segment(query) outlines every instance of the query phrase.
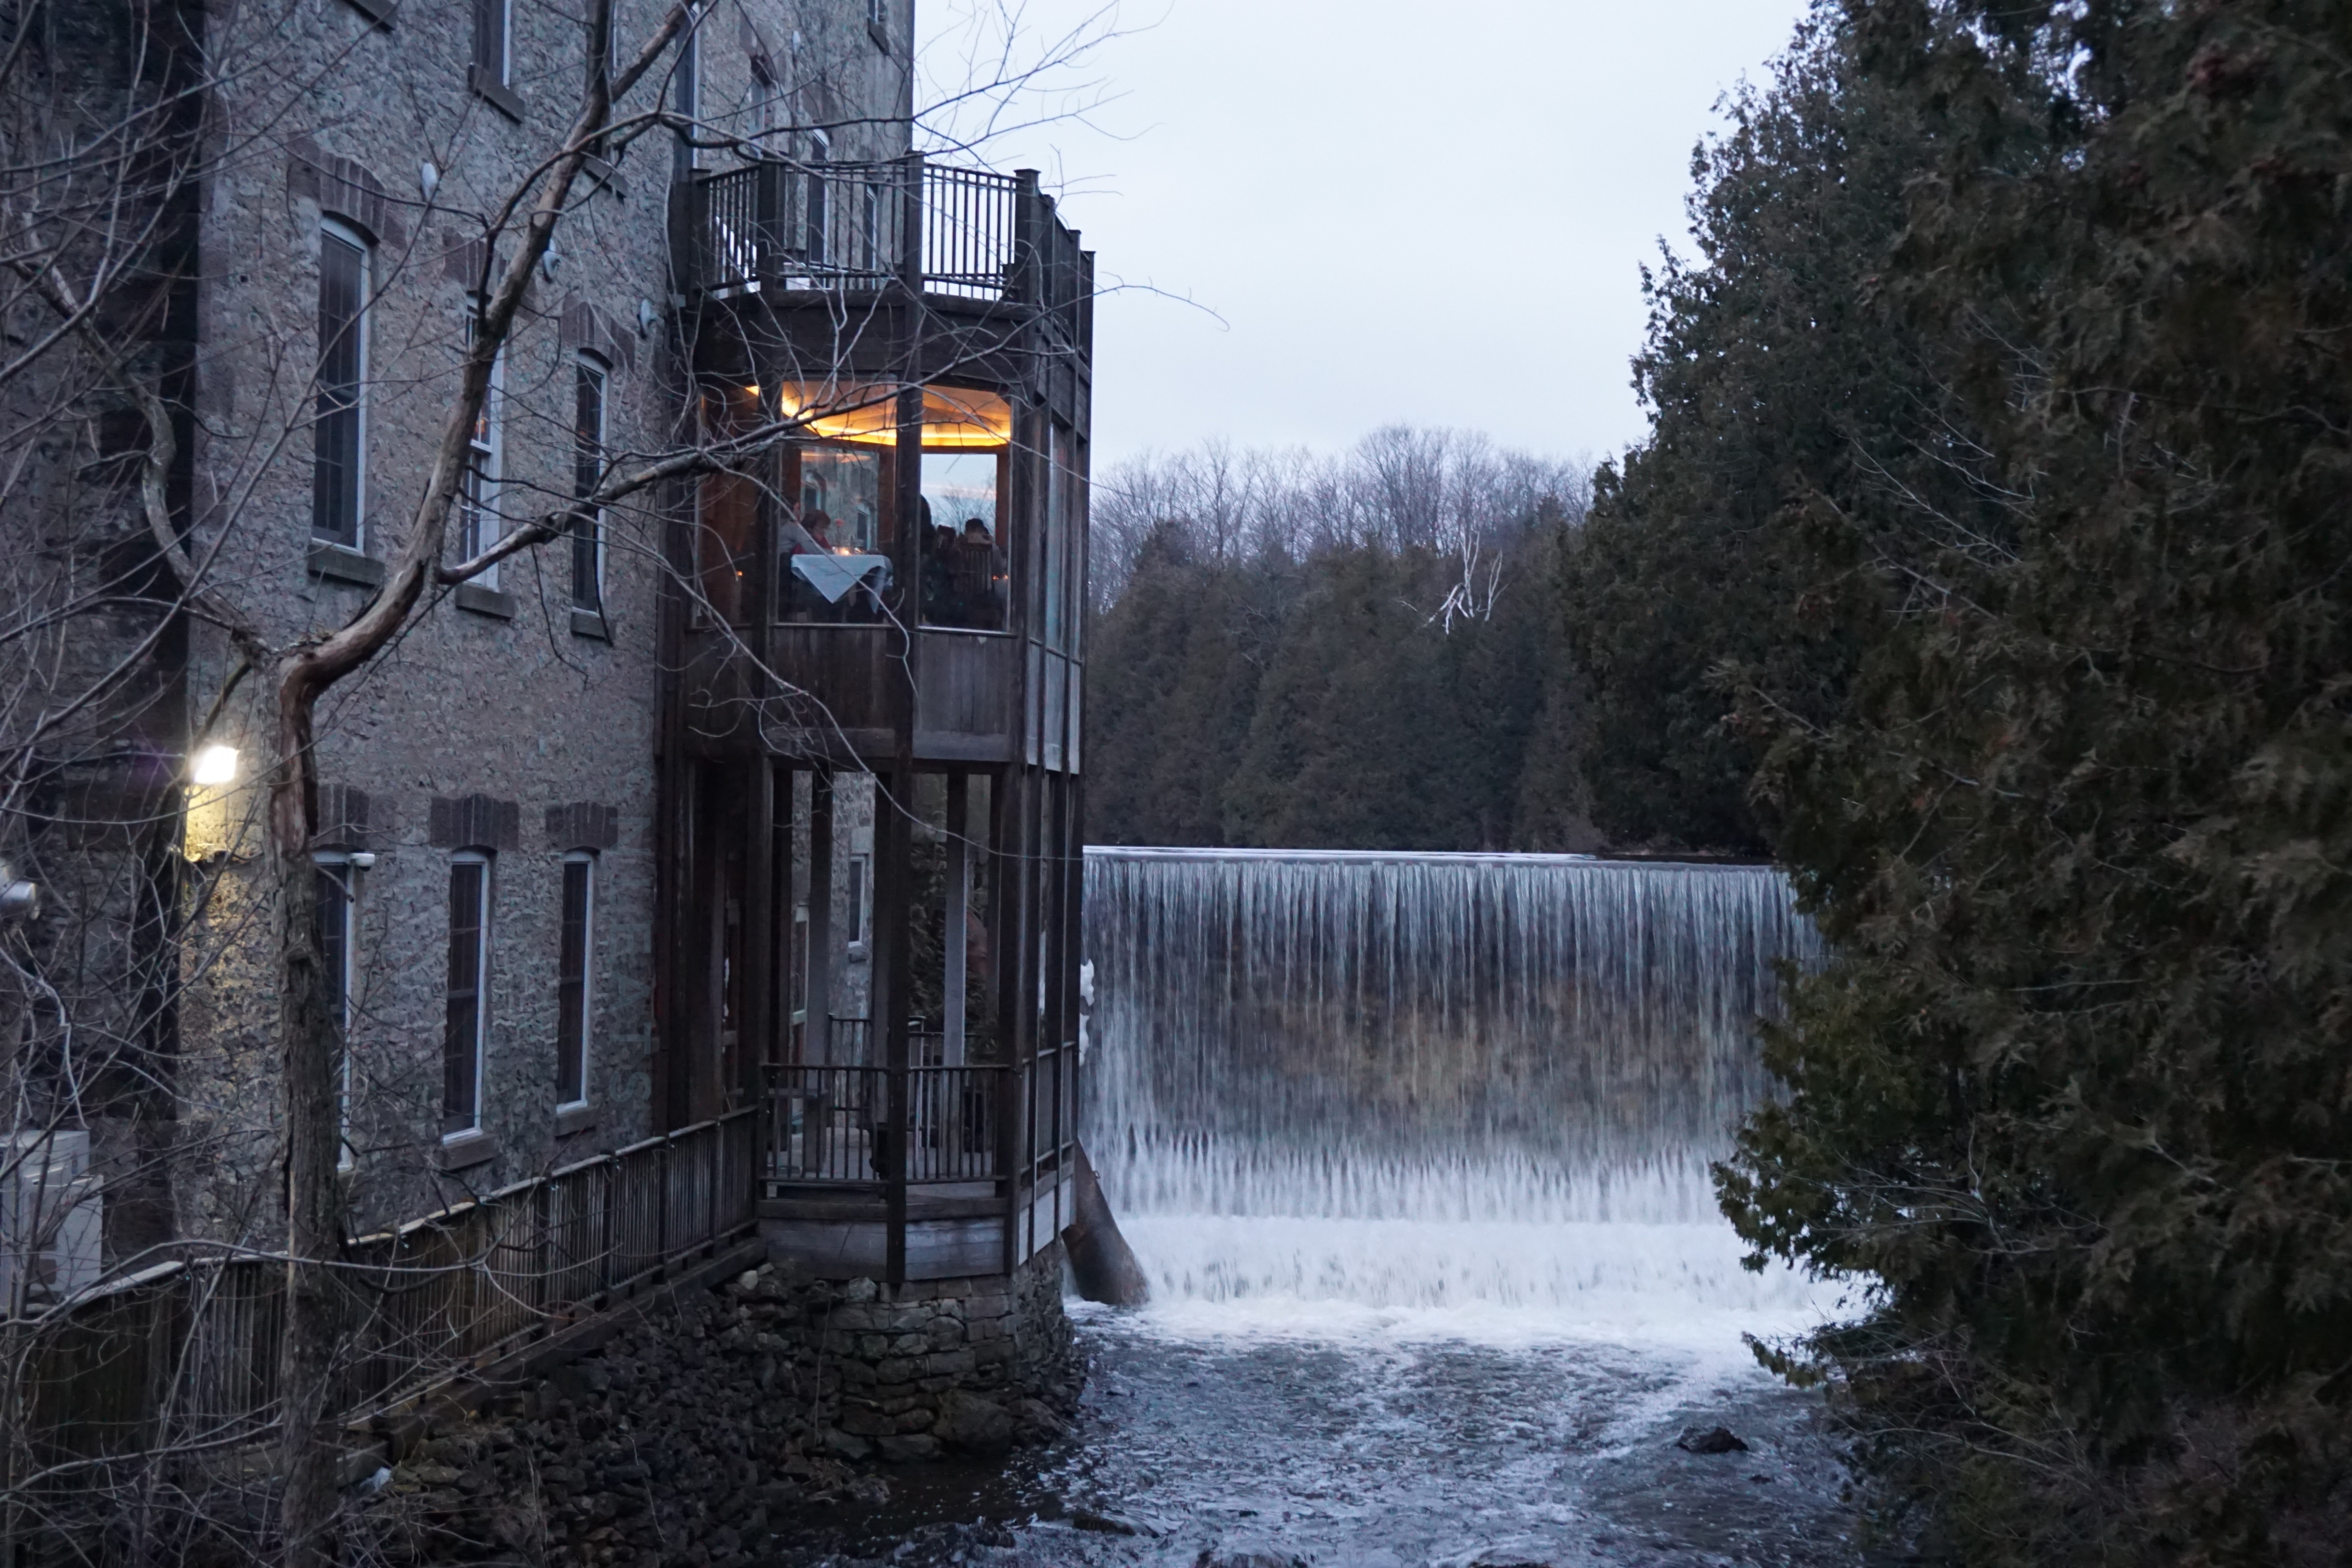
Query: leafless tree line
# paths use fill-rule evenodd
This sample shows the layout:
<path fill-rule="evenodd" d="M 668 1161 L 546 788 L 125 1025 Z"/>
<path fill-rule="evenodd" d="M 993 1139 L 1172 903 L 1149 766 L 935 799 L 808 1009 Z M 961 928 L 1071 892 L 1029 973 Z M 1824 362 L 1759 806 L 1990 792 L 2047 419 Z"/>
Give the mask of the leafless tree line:
<path fill-rule="evenodd" d="M 1237 448 L 1219 439 L 1174 454 L 1148 453 L 1110 468 L 1094 481 L 1091 586 L 1098 607 L 1108 607 L 1123 593 L 1145 543 L 1156 533 L 1201 559 L 1226 562 L 1274 555 L 1297 561 L 1325 549 L 1363 546 L 1436 553 L 1456 568 L 1453 585 L 1437 617 L 1488 615 L 1507 574 L 1506 545 L 1512 534 L 1546 510 L 1571 523 L 1583 516 L 1591 477 L 1585 462 L 1510 450 L 1475 432 L 1392 425 L 1372 431 L 1347 451 L 1326 455 L 1302 448 Z"/>

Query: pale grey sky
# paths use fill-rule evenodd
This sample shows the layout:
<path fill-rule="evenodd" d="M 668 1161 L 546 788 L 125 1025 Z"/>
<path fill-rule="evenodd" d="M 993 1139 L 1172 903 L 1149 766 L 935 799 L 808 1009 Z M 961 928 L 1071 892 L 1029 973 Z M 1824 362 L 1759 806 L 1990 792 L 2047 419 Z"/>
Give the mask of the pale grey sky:
<path fill-rule="evenodd" d="M 1120 25 L 1139 30 L 1105 43 L 1081 71 L 1118 97 L 1089 117 L 1099 131 L 1064 121 L 989 143 L 996 166 L 1034 165 L 1068 184 L 1064 218 L 1082 230 L 1114 292 L 1097 304 L 1096 467 L 1150 447 L 1171 449 L 1219 436 L 1244 446 L 1339 447 L 1395 420 L 1484 430 L 1504 444 L 1561 455 L 1606 456 L 1638 437 L 1643 426 L 1626 366 L 1643 328 L 1638 271 L 1663 237 L 1687 249 L 1684 208 L 1693 142 L 1718 121 L 1715 101 L 1744 75 L 1759 81 L 1805 8 L 1802 0 L 1458 0 L 1449 4 L 1302 4 L 1296 0 L 1122 0 Z M 1096 0 L 1026 0 L 1028 37 L 1051 37 L 1099 9 Z M 927 33 L 950 26 L 968 0 L 923 0 Z"/>

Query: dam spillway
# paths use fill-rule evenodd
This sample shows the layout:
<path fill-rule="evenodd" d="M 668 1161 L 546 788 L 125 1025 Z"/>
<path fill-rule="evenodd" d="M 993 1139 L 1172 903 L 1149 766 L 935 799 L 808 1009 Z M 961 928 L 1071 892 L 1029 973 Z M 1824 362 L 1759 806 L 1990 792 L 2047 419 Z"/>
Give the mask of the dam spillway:
<path fill-rule="evenodd" d="M 1573 857 L 1089 848 L 1086 876 L 1089 991 L 1085 1133 L 1098 1173 L 1166 1293 L 1209 1298 L 1291 1293 L 1392 1304 L 1479 1300 L 1580 1306 L 1654 1291 L 1733 1305 L 1756 1300 L 1757 1280 L 1736 1279 L 1737 1247 L 1717 1212 L 1707 1166 L 1728 1152 L 1738 1121 L 1770 1090 L 1757 1053 L 1757 1021 L 1776 1009 L 1779 962 L 1815 963 L 1820 942 L 1779 871 L 1763 866 L 1596 860 Z"/>

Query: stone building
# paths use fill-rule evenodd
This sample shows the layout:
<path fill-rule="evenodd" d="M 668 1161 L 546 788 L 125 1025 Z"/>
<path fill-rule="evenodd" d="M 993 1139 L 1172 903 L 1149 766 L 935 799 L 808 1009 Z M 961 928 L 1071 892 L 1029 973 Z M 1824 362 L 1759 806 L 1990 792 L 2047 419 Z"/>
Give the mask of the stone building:
<path fill-rule="evenodd" d="M 656 485 L 459 584 L 325 700 L 316 724 L 321 933 L 343 997 L 349 1197 L 358 1225 L 392 1224 L 686 1124 L 753 1106 L 773 1127 L 761 1183 L 781 1249 L 883 1279 L 1012 1273 L 1066 1220 L 1078 996 L 1076 896 L 1091 265 L 1034 180 L 915 159 L 912 0 L 712 0 L 614 112 L 623 126 L 564 213 L 470 440 L 475 464 L 449 521 L 449 561 L 467 559 L 612 470 L 800 416 L 800 435 L 711 472 Z M 332 632 L 367 605 L 410 528 L 480 294 L 521 218 L 507 205 L 564 141 L 594 52 L 577 10 L 520 0 L 300 0 L 237 11 L 182 0 L 155 13 L 171 46 L 151 68 L 131 23 L 50 37 L 54 59 L 111 58 L 172 110 L 151 152 L 194 175 L 163 184 L 135 354 L 170 407 L 167 506 L 205 588 L 275 649 Z M 76 642 L 137 664 L 79 722 L 21 745 L 0 855 L 45 892 L 41 913 L 9 929 L 27 982 L 8 1000 L 19 1175 L 84 1134 L 108 1270 L 167 1255 L 190 1238 L 268 1247 L 281 1222 L 271 901 L 260 827 L 273 718 L 267 669 L 201 605 L 166 594 L 134 479 L 152 446 L 127 394 L 94 430 L 57 581 L 143 584 Z M 611 58 L 626 62 L 662 22 L 659 0 L 617 0 Z"/>

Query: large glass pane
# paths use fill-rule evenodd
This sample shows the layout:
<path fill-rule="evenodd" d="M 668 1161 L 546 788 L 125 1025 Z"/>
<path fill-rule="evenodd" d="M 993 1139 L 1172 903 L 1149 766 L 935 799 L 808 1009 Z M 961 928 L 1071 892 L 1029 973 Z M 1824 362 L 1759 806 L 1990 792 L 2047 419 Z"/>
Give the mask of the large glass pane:
<path fill-rule="evenodd" d="M 992 631 L 1005 630 L 1009 623 L 1009 556 L 1003 547 L 1000 500 L 1006 456 L 1000 450 L 925 452 L 922 461 L 922 621 L 925 626 Z"/>
<path fill-rule="evenodd" d="M 802 449 L 798 460 L 798 507 L 780 526 L 781 589 L 778 607 L 782 620 L 811 624 L 872 623 L 885 619 L 881 598 L 891 584 L 886 501 L 891 484 L 892 454 L 886 448 L 843 446 L 816 446 Z"/>

